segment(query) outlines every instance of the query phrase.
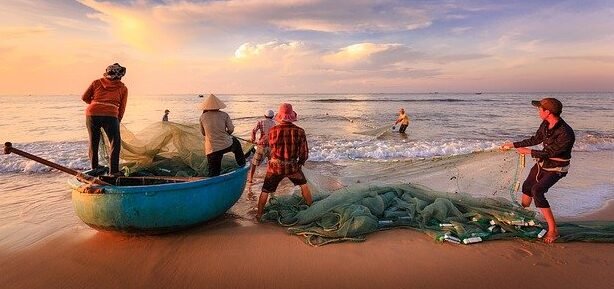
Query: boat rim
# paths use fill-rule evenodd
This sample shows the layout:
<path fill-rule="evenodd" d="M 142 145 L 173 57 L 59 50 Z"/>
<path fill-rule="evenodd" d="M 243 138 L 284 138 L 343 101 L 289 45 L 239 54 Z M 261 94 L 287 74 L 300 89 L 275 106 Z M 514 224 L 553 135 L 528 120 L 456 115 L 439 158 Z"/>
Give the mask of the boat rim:
<path fill-rule="evenodd" d="M 142 193 L 146 190 L 150 192 L 153 188 L 157 191 L 166 191 L 171 190 L 186 189 L 194 187 L 199 187 L 205 185 L 210 185 L 219 183 L 231 179 L 240 173 L 249 169 L 250 165 L 248 162 L 246 165 L 235 170 L 215 177 L 206 178 L 201 180 L 197 180 L 178 183 L 173 183 L 150 185 L 126 186 L 102 185 L 93 185 L 92 187 L 104 189 L 107 188 L 111 190 L 105 190 L 105 194 L 110 194 L 117 193 L 115 194 L 132 193 Z M 74 189 L 75 189 L 85 184 L 76 178 L 72 178 L 68 180 L 68 184 Z"/>

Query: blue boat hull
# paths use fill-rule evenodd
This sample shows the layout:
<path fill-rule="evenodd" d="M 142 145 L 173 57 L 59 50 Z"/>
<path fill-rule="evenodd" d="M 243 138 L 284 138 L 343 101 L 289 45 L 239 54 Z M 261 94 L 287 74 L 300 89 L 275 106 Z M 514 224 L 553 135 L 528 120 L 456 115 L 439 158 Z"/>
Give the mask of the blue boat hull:
<path fill-rule="evenodd" d="M 249 164 L 230 173 L 207 179 L 180 183 L 140 186 L 102 186 L 103 194 L 83 193 L 83 184 L 76 179 L 69 180 L 69 184 L 72 188 L 72 201 L 77 216 L 85 223 L 95 229 L 127 233 L 152 234 L 179 230 L 199 224 L 221 215 L 233 206 L 239 199 L 245 187 Z"/>

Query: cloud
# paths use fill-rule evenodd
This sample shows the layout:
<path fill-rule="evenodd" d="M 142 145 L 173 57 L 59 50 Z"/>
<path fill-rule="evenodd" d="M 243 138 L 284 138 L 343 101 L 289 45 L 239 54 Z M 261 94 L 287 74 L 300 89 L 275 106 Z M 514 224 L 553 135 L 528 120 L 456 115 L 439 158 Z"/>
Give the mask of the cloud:
<path fill-rule="evenodd" d="M 470 54 L 454 54 L 438 56 L 435 56 L 431 58 L 434 61 L 438 63 L 443 64 L 458 62 L 463 61 L 478 60 L 487 58 L 491 57 L 491 55 L 478 53 L 472 53 Z"/>
<path fill-rule="evenodd" d="M 450 30 L 451 33 L 456 35 L 460 35 L 472 29 L 472 27 L 455 27 L 451 29 Z"/>
<path fill-rule="evenodd" d="M 32 26 L 28 27 L 0 27 L 0 38 L 5 40 L 18 39 L 38 36 L 47 34 L 53 30 L 47 27 L 43 26 Z"/>
<path fill-rule="evenodd" d="M 113 35 L 128 44 L 143 50 L 153 50 L 169 48 L 174 49 L 190 41 L 196 41 L 205 36 L 226 37 L 233 35 L 253 35 L 249 32 L 266 30 L 279 35 L 291 31 L 313 31 L 323 33 L 348 33 L 409 31 L 429 27 L 433 22 L 430 11 L 419 7 L 413 7 L 401 1 L 382 1 L 376 3 L 364 0 L 335 2 L 314 0 L 276 1 L 271 0 L 221 1 L 192 2 L 188 1 L 166 1 L 154 3 L 142 0 L 127 4 L 89 0 L 77 0 L 94 11 L 90 16 L 108 24 Z"/>
<path fill-rule="evenodd" d="M 378 69 L 401 62 L 410 61 L 416 57 L 421 57 L 420 53 L 413 51 L 408 47 L 397 43 L 386 43 L 382 44 L 370 43 L 358 43 L 341 48 L 336 52 L 327 54 L 322 57 L 324 62 L 334 68 L 351 69 Z"/>
<path fill-rule="evenodd" d="M 256 87 L 256 91 L 267 84 L 272 85 L 280 91 L 311 91 L 317 86 L 318 91 L 337 90 L 346 84 L 345 91 L 352 87 L 364 89 L 376 89 L 393 83 L 396 90 L 404 81 L 408 82 L 435 77 L 442 73 L 441 69 L 427 62 L 432 62 L 426 54 L 416 51 L 405 45 L 394 43 L 357 43 L 334 49 L 327 49 L 316 45 L 297 41 L 271 41 L 263 43 L 244 43 L 237 48 L 230 64 L 225 66 L 224 71 L 217 71 L 218 75 L 231 74 L 237 79 L 241 79 L 234 88 Z"/>
<path fill-rule="evenodd" d="M 318 66 L 318 62 L 319 52 L 316 47 L 311 47 L 303 42 L 297 41 L 272 41 L 260 44 L 248 42 L 243 44 L 235 50 L 234 56 L 231 60 L 232 64 L 235 68 L 247 71 L 261 71 L 264 69 L 269 69 L 277 74 L 289 75 L 297 73 L 303 70 L 308 70 Z"/>
<path fill-rule="evenodd" d="M 111 33 L 123 42 L 142 51 L 149 52 L 167 52 L 181 47 L 189 36 L 194 30 L 188 26 L 184 26 L 155 16 L 153 12 L 155 8 L 150 7 L 146 1 L 139 1 L 135 2 L 129 6 L 125 5 L 116 4 L 109 2 L 98 2 L 94 0 L 79 0 L 80 3 L 87 6 L 97 12 L 88 14 L 89 17 L 100 20 L 108 24 Z"/>
<path fill-rule="evenodd" d="M 545 60 L 554 60 L 575 61 L 586 61 L 590 62 L 609 63 L 614 63 L 614 55 L 586 55 L 582 56 L 568 56 L 546 57 L 542 58 Z"/>

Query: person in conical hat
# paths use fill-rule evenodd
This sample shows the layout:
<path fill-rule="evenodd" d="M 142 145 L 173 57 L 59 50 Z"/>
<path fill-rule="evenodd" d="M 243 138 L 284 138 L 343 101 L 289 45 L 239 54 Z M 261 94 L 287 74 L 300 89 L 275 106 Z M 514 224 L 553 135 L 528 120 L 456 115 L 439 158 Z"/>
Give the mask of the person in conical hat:
<path fill-rule="evenodd" d="M 203 111 L 200 117 L 200 126 L 201 132 L 204 137 L 204 150 L 207 158 L 208 172 L 208 176 L 212 177 L 220 175 L 221 171 L 221 164 L 224 153 L 233 151 L 237 164 L 242 167 L 246 164 L 245 156 L 238 139 L 231 135 L 234 130 L 234 126 L 228 114 L 219 110 L 227 106 L 214 95 L 210 94 L 198 107 Z"/>
<path fill-rule="evenodd" d="M 269 194 L 275 192 L 280 182 L 287 177 L 296 185 L 300 186 L 302 195 L 307 205 L 312 205 L 312 197 L 304 174 L 302 168 L 308 158 L 308 147 L 305 130 L 292 123 L 298 120 L 297 114 L 289 103 L 282 103 L 275 118 L 280 123 L 271 128 L 268 135 L 269 138 L 268 143 L 270 147 L 270 160 L 267 166 L 267 171 L 259 198 L 257 208 L 256 220 L 260 221 Z"/>
<path fill-rule="evenodd" d="M 199 108 L 202 110 L 217 110 L 222 109 L 226 107 L 225 103 L 223 102 L 213 94 L 210 94 L 203 102 L 199 104 Z"/>

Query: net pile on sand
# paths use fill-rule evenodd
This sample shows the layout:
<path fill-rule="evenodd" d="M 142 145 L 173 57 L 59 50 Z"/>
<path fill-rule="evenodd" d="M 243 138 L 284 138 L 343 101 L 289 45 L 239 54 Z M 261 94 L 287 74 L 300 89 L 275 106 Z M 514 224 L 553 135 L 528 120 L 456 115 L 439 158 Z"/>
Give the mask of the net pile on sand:
<path fill-rule="evenodd" d="M 535 239 L 544 234 L 545 223 L 536 220 L 534 212 L 523 208 L 513 201 L 511 194 L 516 188 L 523 164 L 514 152 L 497 152 L 491 151 L 459 156 L 414 160 L 401 164 L 395 163 L 372 174 L 392 176 L 406 181 L 405 183 L 379 184 L 376 177 L 369 180 L 368 184 L 362 183 L 345 186 L 308 169 L 305 173 L 314 192 L 314 204 L 307 207 L 300 194 L 273 196 L 265 209 L 264 219 L 288 226 L 291 233 L 302 236 L 308 244 L 315 246 L 344 241 L 363 241 L 368 233 L 397 227 L 418 229 L 425 232 L 440 241 L 469 244 L 489 240 L 516 238 Z M 562 236 L 558 241 L 585 241 L 614 242 L 614 222 L 559 223 L 559 229 Z"/>

